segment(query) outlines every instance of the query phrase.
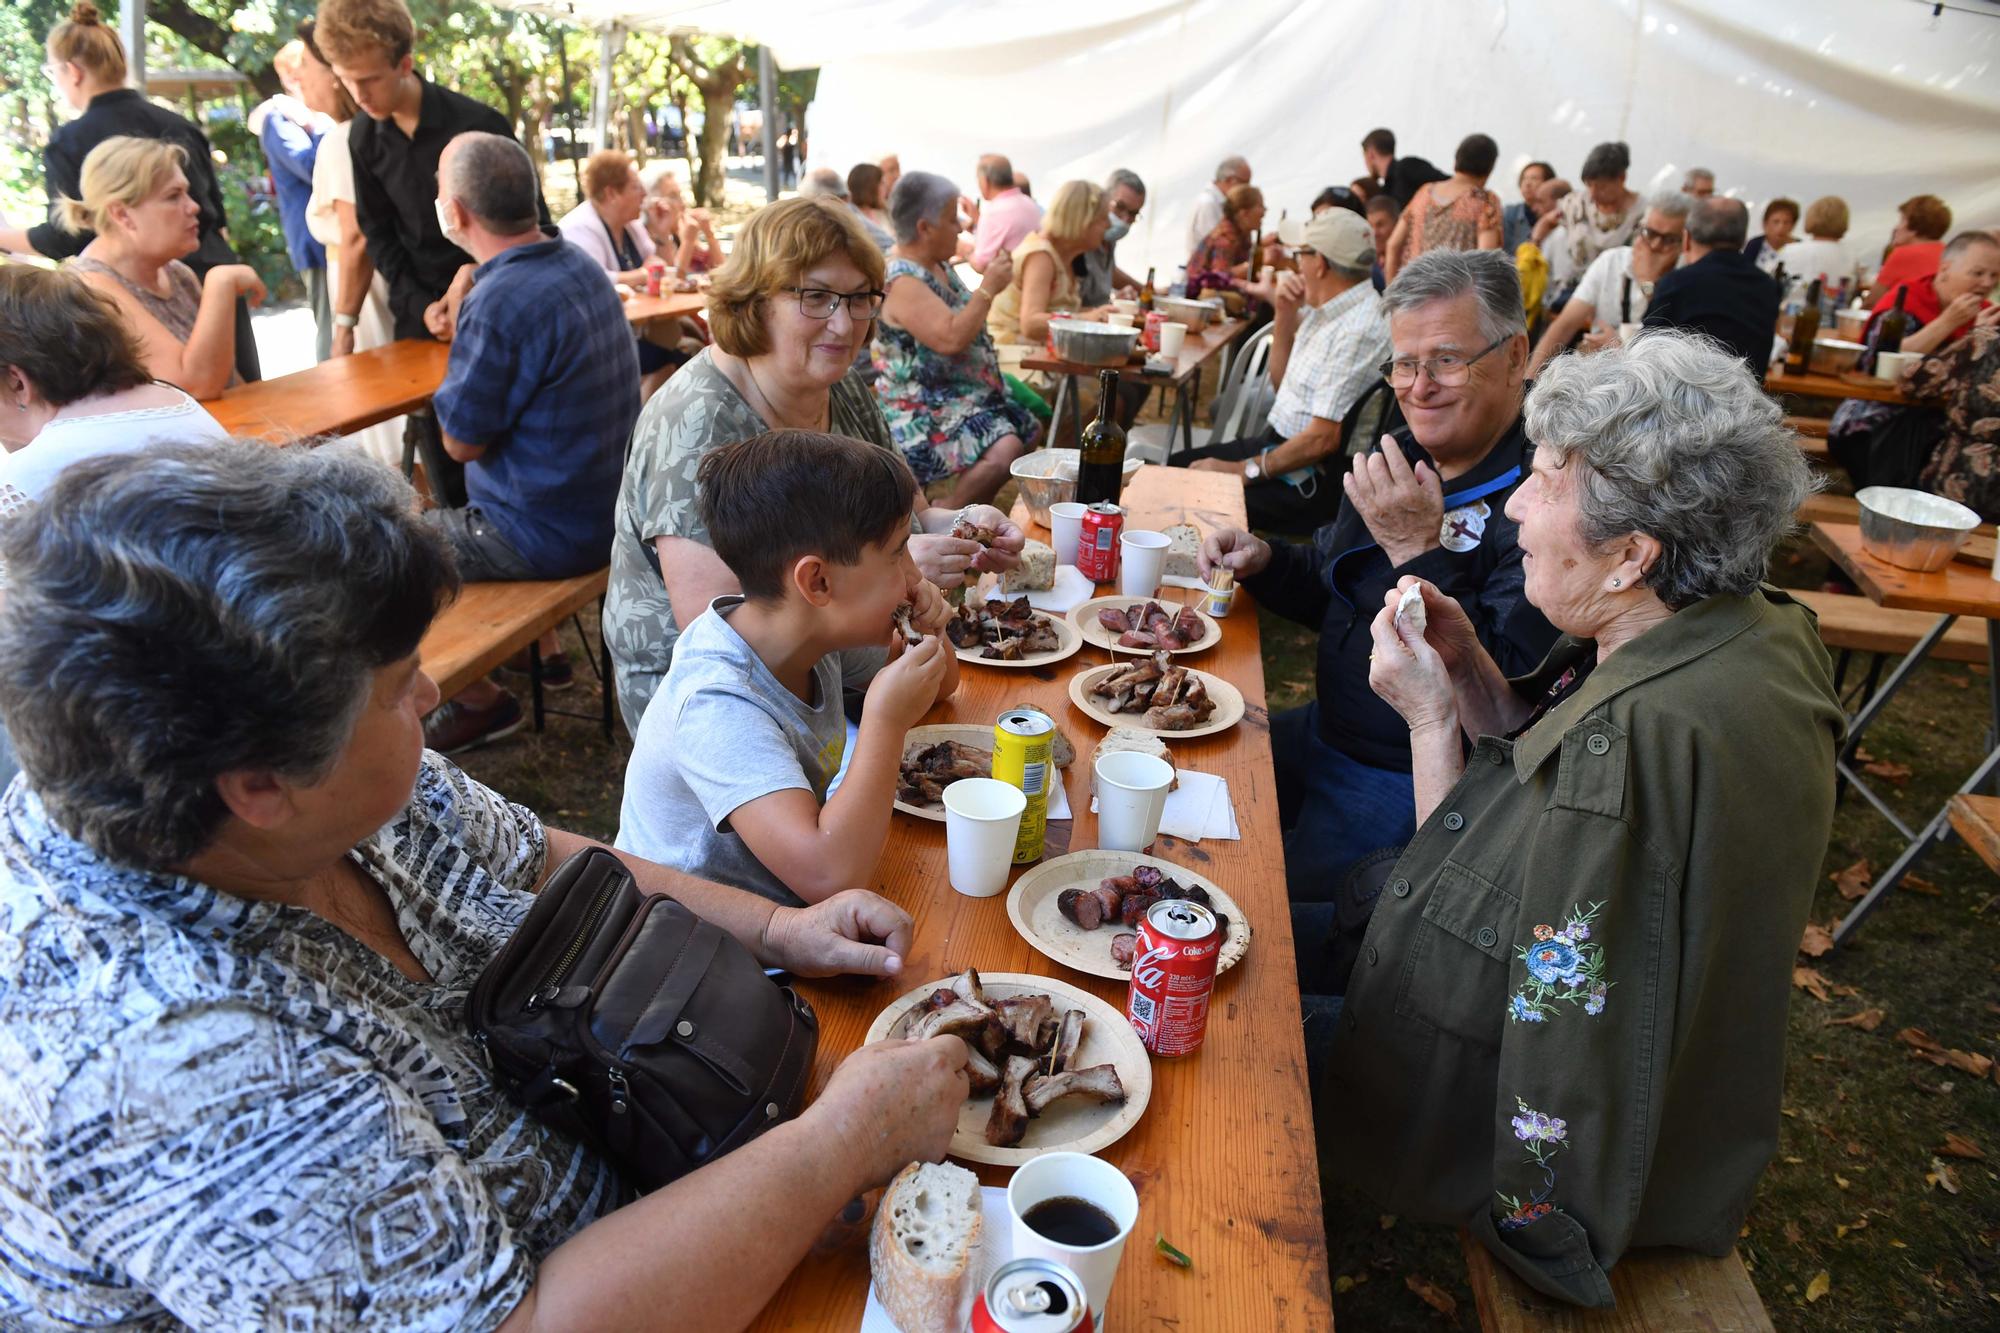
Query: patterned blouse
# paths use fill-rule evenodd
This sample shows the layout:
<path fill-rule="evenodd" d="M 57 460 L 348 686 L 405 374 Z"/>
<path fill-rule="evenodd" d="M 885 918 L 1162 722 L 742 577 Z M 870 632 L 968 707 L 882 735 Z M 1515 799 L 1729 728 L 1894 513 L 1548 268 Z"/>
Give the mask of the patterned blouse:
<path fill-rule="evenodd" d="M 765 432 L 768 427 L 717 366 L 708 348 L 687 363 L 647 402 L 634 431 L 616 507 L 609 584 L 601 627 L 613 657 L 620 713 L 633 734 L 671 662 L 673 645 L 679 635 L 654 544 L 659 536 L 673 536 L 707 544 L 709 535 L 698 513 L 696 471 L 709 450 Z M 851 373 L 831 390 L 830 431 L 893 450 L 888 426 L 869 386 Z"/>
<path fill-rule="evenodd" d="M 1250 257 L 1250 238 L 1226 215 L 1193 252 L 1187 265 L 1189 274 L 1211 274 L 1226 278 L 1234 265 L 1246 263 Z M 1219 282 L 1210 281 L 1205 285 L 1218 286 Z"/>
<path fill-rule="evenodd" d="M 878 322 L 873 348 L 877 395 L 892 436 L 921 483 L 928 484 L 955 476 L 975 464 L 996 443 L 1010 434 L 1028 440 L 1033 432 L 1033 418 L 1008 396 L 990 334 L 982 327 L 964 351 L 950 356 L 924 345 L 914 333 L 883 319 Z M 905 278 L 922 282 L 951 312 L 962 310 L 973 295 L 948 267 L 943 275 L 915 261 L 892 255 L 888 261 L 884 289 Z"/>
<path fill-rule="evenodd" d="M 1502 211 L 1497 195 L 1482 188 L 1464 190 L 1447 203 L 1436 199 L 1437 183 L 1430 183 L 1419 188 L 1405 211 L 1409 218 L 1401 260 L 1405 266 L 1426 252 L 1433 250 L 1470 250 L 1478 248 L 1478 236 L 1483 231 L 1503 231 Z"/>
<path fill-rule="evenodd" d="M 116 269 L 94 257 L 83 255 L 69 261 L 66 267 L 77 274 L 96 273 L 107 275 L 157 320 L 183 347 L 189 341 L 198 317 L 202 293 L 201 281 L 190 267 L 178 260 L 170 261 L 164 268 L 171 294 L 163 298 L 158 292 L 135 284 Z M 227 387 L 236 387 L 242 383 L 239 375 L 232 370 Z"/>
<path fill-rule="evenodd" d="M 1910 372 L 1910 396 L 1922 400 L 1944 400 L 1945 433 L 1920 475 L 1920 487 L 1973 508 L 1985 522 L 2000 521 L 2000 327 L 1977 328 L 1926 357 Z"/>
<path fill-rule="evenodd" d="M 21 780 L 0 799 L 0 1182 L 0 1327 L 492 1329 L 527 1293 L 544 1254 L 629 1196 L 604 1161 L 513 1106 L 494 1084 L 461 1015 L 471 983 L 526 913 L 547 852 L 540 821 L 426 752 L 409 806 L 349 855 L 388 892 L 404 940 L 435 981 L 419 984 L 335 926 L 299 908 L 240 899 L 200 883 L 112 864 L 60 830 Z"/>

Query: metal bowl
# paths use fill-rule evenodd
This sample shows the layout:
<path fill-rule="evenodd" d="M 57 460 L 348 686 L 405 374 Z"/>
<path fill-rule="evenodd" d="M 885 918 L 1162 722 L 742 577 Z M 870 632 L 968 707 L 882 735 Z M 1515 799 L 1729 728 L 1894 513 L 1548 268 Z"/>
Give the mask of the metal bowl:
<path fill-rule="evenodd" d="M 1053 504 L 1074 499 L 1081 451 L 1074 448 L 1047 448 L 1025 455 L 1011 464 L 1010 473 L 1017 483 L 1032 520 L 1044 527 L 1050 526 L 1050 508 Z M 1123 474 L 1128 480 L 1144 460 L 1129 455 L 1124 461 Z"/>
<path fill-rule="evenodd" d="M 1057 356 L 1072 362 L 1088 366 L 1117 367 L 1124 366 L 1139 335 L 1138 329 L 1096 322 L 1069 320 L 1051 320 L 1049 327 Z"/>
<path fill-rule="evenodd" d="M 1836 312 L 1836 333 L 1838 338 L 1843 340 L 1862 341 L 1872 312 L 1866 308 L 1850 307 Z"/>
<path fill-rule="evenodd" d="M 1154 307 L 1170 321 L 1186 324 L 1191 334 L 1200 332 L 1212 318 L 1219 317 L 1217 309 L 1205 302 L 1167 296 L 1157 296 Z"/>
<path fill-rule="evenodd" d="M 1935 572 L 1948 564 L 1980 521 L 1978 514 L 1962 504 L 1915 489 L 1875 486 L 1857 492 L 1863 548 L 1870 554 L 1900 568 L 1923 572 Z"/>
<path fill-rule="evenodd" d="M 1816 340 L 1811 359 L 1810 369 L 1815 372 L 1837 375 L 1854 369 L 1866 348 L 1862 343 L 1822 337 Z"/>

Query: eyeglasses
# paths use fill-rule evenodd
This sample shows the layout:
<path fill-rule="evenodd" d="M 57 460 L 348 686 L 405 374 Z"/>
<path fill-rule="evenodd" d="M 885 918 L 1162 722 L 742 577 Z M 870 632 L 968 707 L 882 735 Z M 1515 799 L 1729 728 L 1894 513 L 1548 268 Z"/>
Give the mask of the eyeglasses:
<path fill-rule="evenodd" d="M 1670 232 L 1659 231 L 1641 224 L 1638 230 L 1639 235 L 1647 242 L 1659 247 L 1681 244 L 1683 233 L 1678 230 Z"/>
<path fill-rule="evenodd" d="M 1113 203 L 1110 209 L 1111 214 L 1129 225 L 1137 222 L 1141 209 L 1130 209 L 1119 203 Z"/>
<path fill-rule="evenodd" d="M 1508 334 L 1496 339 L 1475 355 L 1469 358 L 1449 353 L 1426 359 L 1398 359 L 1383 363 L 1377 368 L 1380 374 L 1394 389 L 1405 389 L 1414 386 L 1420 369 L 1429 376 L 1433 383 L 1441 387 L 1459 387 L 1470 380 L 1472 366 L 1516 335 Z"/>
<path fill-rule="evenodd" d="M 845 301 L 850 317 L 857 322 L 870 321 L 877 317 L 886 299 L 885 293 L 879 290 L 844 293 L 818 288 L 787 287 L 783 289 L 796 295 L 801 314 L 810 318 L 823 320 L 830 319 L 841 302 Z"/>

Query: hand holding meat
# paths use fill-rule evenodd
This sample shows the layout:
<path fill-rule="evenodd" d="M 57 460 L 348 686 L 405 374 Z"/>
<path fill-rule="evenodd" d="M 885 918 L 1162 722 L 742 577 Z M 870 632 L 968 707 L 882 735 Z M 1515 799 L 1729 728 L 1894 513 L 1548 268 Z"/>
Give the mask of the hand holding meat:
<path fill-rule="evenodd" d="M 968 1046 L 954 1035 L 922 1041 L 884 1041 L 862 1046 L 840 1063 L 819 1096 L 800 1119 L 817 1124 L 819 1141 L 846 1145 L 839 1156 L 858 1155 L 857 1190 L 884 1183 L 910 1161 L 940 1161 L 948 1150 L 967 1091 L 966 1072 Z"/>
<path fill-rule="evenodd" d="M 864 699 L 864 721 L 878 717 L 901 733 L 916 723 L 936 701 L 944 680 L 949 651 L 942 638 L 933 636 L 907 648 L 878 672 L 869 685 Z"/>
<path fill-rule="evenodd" d="M 975 539 L 983 550 L 973 558 L 973 568 L 981 572 L 996 572 L 1015 568 L 1026 539 L 1022 532 L 1003 511 L 990 504 L 968 506 L 961 511 L 955 523 L 966 523 L 979 535 Z"/>
<path fill-rule="evenodd" d="M 1158 730 L 1186 730 L 1203 725 L 1215 710 L 1216 704 L 1199 676 L 1185 668 L 1176 667 L 1169 652 L 1159 649 L 1147 659 L 1110 670 L 1092 684 L 1088 693 L 1109 713 L 1142 713 L 1141 725 Z"/>

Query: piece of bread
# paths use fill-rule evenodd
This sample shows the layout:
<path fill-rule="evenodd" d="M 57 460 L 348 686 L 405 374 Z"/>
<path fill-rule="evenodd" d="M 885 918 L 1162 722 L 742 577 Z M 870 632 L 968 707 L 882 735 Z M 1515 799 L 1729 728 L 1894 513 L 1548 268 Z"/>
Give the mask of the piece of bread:
<path fill-rule="evenodd" d="M 1162 570 L 1162 578 L 1199 579 L 1198 562 L 1201 539 L 1200 531 L 1190 524 L 1178 524 L 1164 529 L 1164 535 L 1170 539 Z"/>
<path fill-rule="evenodd" d="M 1131 727 L 1112 727 L 1093 749 L 1089 771 L 1091 796 L 1097 797 L 1095 769 L 1096 759 L 1101 755 L 1123 751 L 1130 751 L 1153 755 L 1173 766 L 1173 761 L 1167 745 L 1156 734 Z M 1169 790 L 1178 789 L 1178 774 L 1169 785 Z"/>
<path fill-rule="evenodd" d="M 1054 550 L 1049 545 L 1029 538 L 1025 544 L 1017 567 L 1001 573 L 999 585 L 1002 592 L 1008 594 L 1053 589 L 1056 565 Z"/>
<path fill-rule="evenodd" d="M 880 1201 L 870 1242 L 870 1263 L 874 1293 L 900 1333 L 963 1333 L 981 1274 L 983 1207 L 979 1182 L 972 1172 L 956 1165 L 913 1162 L 896 1175 Z"/>

